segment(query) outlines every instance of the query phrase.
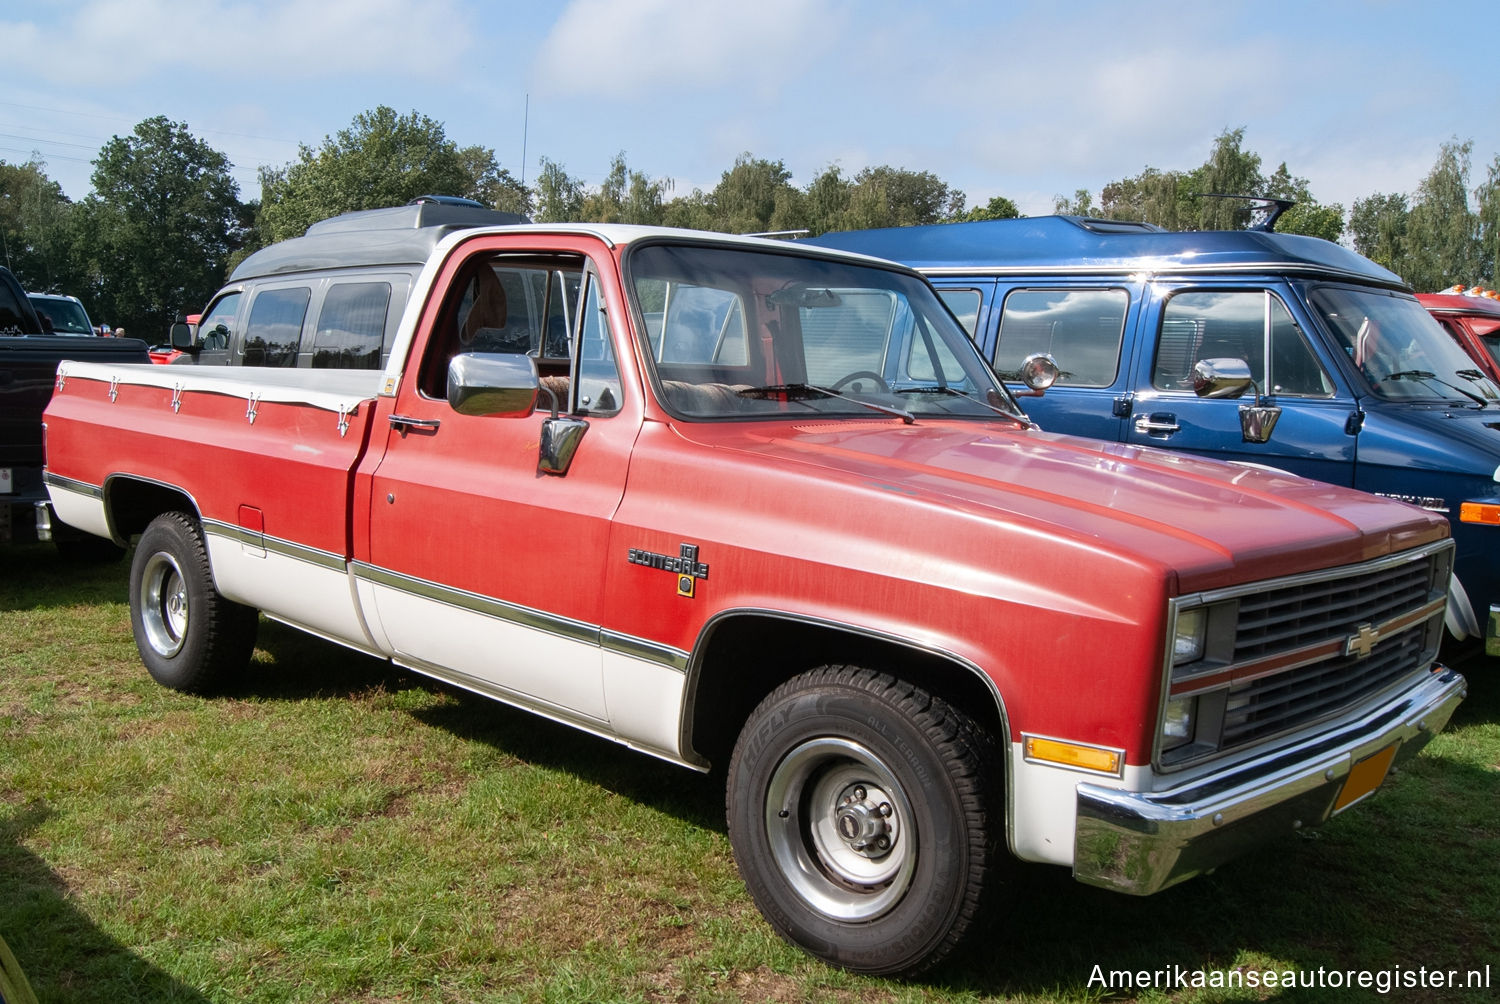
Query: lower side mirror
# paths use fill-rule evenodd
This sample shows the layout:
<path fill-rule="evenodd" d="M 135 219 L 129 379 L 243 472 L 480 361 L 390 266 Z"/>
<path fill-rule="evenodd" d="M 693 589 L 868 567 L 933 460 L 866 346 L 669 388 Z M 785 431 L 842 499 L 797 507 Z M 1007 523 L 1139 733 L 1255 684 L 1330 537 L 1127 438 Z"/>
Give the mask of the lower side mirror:
<path fill-rule="evenodd" d="M 585 419 L 554 415 L 542 421 L 538 469 L 539 473 L 557 475 L 566 474 L 589 424 Z"/>

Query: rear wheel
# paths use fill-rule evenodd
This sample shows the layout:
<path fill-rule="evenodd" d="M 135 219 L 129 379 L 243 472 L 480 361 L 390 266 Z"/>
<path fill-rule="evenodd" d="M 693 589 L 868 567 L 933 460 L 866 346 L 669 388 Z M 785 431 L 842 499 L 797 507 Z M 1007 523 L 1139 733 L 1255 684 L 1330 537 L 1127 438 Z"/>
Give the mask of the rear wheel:
<path fill-rule="evenodd" d="M 730 763 L 727 800 L 730 837 L 737 863 L 760 910 L 781 935 L 816 956 L 850 970 L 873 973 L 912 973 L 935 964 L 957 946 L 979 912 L 982 891 L 994 863 L 1000 815 L 993 807 L 996 776 L 991 742 L 969 717 L 947 703 L 893 677 L 857 667 L 824 667 L 793 679 L 769 695 L 749 718 Z"/>
<path fill-rule="evenodd" d="M 159 515 L 143 532 L 132 562 L 130 584 L 132 628 L 142 659 L 153 678 L 167 687 L 188 692 L 207 692 L 218 688 L 247 665 L 254 646 L 259 614 L 256 610 L 227 600 L 214 588 L 208 555 L 198 522 L 184 513 L 176 512 Z"/>

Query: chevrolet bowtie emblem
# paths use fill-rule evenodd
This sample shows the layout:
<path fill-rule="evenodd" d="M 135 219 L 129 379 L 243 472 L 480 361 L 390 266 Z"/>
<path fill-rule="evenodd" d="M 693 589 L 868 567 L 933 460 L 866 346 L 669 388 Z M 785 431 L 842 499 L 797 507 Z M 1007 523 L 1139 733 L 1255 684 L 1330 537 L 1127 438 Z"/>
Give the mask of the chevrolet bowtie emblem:
<path fill-rule="evenodd" d="M 1369 657 L 1380 638 L 1380 632 L 1367 623 L 1359 626 L 1355 634 L 1348 637 L 1345 644 L 1345 655 L 1356 655 L 1361 659 Z"/>

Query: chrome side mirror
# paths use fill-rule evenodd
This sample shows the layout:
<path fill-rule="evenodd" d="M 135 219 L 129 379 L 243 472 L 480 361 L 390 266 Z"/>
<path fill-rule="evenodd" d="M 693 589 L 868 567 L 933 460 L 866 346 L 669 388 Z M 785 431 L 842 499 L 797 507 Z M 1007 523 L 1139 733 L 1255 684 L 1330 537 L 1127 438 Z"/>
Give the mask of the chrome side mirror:
<path fill-rule="evenodd" d="M 1201 359 L 1195 366 L 1192 375 L 1193 388 L 1197 396 L 1205 398 L 1239 398 L 1248 389 L 1254 391 L 1254 403 L 1240 405 L 1239 414 L 1243 441 L 1249 443 L 1265 443 L 1269 441 L 1282 410 L 1277 406 L 1265 404 L 1259 389 L 1255 384 L 1247 362 L 1236 358 Z"/>
<path fill-rule="evenodd" d="M 454 356 L 449 365 L 446 395 L 450 405 L 457 413 L 473 416 L 527 417 L 534 412 L 539 389 L 539 380 L 534 359 L 526 355 L 491 353 L 470 353 Z"/>
<path fill-rule="evenodd" d="M 1193 390 L 1199 398 L 1238 398 L 1255 385 L 1247 362 L 1237 358 L 1200 359 L 1195 365 L 1191 377 Z"/>
<path fill-rule="evenodd" d="M 1060 372 L 1055 360 L 1049 353 L 1035 353 L 1025 357 L 1020 366 L 1020 376 L 1028 391 L 1014 391 L 1013 396 L 1019 397 L 1042 396 L 1058 379 Z"/>

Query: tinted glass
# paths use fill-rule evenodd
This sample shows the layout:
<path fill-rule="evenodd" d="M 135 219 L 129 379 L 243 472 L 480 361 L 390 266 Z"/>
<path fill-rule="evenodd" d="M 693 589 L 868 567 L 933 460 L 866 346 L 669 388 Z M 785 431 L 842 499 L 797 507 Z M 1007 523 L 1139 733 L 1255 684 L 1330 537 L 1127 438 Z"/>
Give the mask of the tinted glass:
<path fill-rule="evenodd" d="M 199 320 L 198 335 L 204 351 L 223 351 L 228 349 L 233 342 L 235 334 L 235 317 L 242 294 L 238 291 L 225 295 L 214 304 L 206 315 Z"/>
<path fill-rule="evenodd" d="M 1023 360 L 1036 353 L 1051 354 L 1060 369 L 1057 384 L 1105 388 L 1114 382 L 1118 369 L 1124 323 L 1129 304 L 1128 293 L 1122 289 L 1017 289 L 1005 296 L 994 364 L 999 375 L 1008 380 L 1020 380 Z"/>
<path fill-rule="evenodd" d="M 33 306 L 40 315 L 44 315 L 52 322 L 52 333 L 62 335 L 80 335 L 91 336 L 95 333 L 81 304 L 71 300 L 36 297 L 32 297 L 31 301 Z"/>
<path fill-rule="evenodd" d="M 382 344 L 391 294 L 390 284 L 383 282 L 364 283 L 337 283 L 330 287 L 323 302 L 314 339 L 312 364 L 313 368 L 375 369 L 380 367 Z"/>
<path fill-rule="evenodd" d="M 1375 396 L 1393 400 L 1438 400 L 1483 403 L 1500 399 L 1500 390 L 1482 374 L 1466 354 L 1438 326 L 1432 315 L 1414 299 L 1372 291 L 1329 286 L 1315 289 L 1308 298 Z"/>
<path fill-rule="evenodd" d="M 969 289 L 945 289 L 938 289 L 938 295 L 955 315 L 970 337 L 974 337 L 977 327 L 977 317 L 981 301 L 981 291 Z"/>
<path fill-rule="evenodd" d="M 1164 307 L 1153 372 L 1153 385 L 1161 389 L 1191 391 L 1193 368 L 1202 359 L 1233 358 L 1246 362 L 1259 391 L 1269 395 L 1327 397 L 1335 391 L 1333 383 L 1315 357 L 1295 320 L 1279 297 L 1265 290 L 1197 291 L 1175 294 Z"/>
<path fill-rule="evenodd" d="M 310 290 L 307 286 L 262 291 L 254 299 L 246 328 L 243 355 L 244 364 L 250 366 L 295 367 L 300 341 L 300 334 L 310 297 Z"/>

